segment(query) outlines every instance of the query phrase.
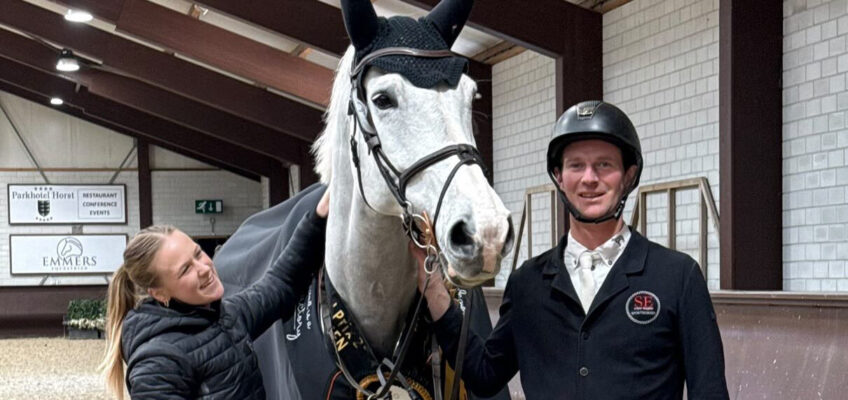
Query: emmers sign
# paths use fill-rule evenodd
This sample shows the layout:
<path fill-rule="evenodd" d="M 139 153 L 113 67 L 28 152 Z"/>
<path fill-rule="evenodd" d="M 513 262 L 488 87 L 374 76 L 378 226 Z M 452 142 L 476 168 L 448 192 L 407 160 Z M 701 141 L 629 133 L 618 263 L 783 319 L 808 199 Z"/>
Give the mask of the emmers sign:
<path fill-rule="evenodd" d="M 126 185 L 27 185 L 8 184 L 9 224 L 126 224 Z"/>
<path fill-rule="evenodd" d="M 112 273 L 121 265 L 123 252 L 127 242 L 127 236 L 119 234 L 106 234 L 102 235 L 10 235 L 11 274 L 77 274 Z"/>

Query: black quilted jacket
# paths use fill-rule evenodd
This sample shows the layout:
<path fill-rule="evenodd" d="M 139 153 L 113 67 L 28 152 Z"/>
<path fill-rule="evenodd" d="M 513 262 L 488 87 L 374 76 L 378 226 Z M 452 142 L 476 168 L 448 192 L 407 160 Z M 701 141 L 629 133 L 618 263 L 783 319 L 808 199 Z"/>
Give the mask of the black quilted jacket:
<path fill-rule="evenodd" d="M 174 301 L 167 308 L 149 299 L 127 315 L 123 323 L 122 348 L 127 366 L 126 380 L 129 393 L 133 399 L 265 399 L 262 379 L 253 348 L 253 340 L 280 318 L 287 319 L 293 312 L 299 298 L 306 290 L 313 274 L 323 262 L 325 220 L 317 217 L 312 210 L 301 221 L 289 244 L 266 275 L 246 290 L 215 303 L 210 307 L 191 306 Z"/>

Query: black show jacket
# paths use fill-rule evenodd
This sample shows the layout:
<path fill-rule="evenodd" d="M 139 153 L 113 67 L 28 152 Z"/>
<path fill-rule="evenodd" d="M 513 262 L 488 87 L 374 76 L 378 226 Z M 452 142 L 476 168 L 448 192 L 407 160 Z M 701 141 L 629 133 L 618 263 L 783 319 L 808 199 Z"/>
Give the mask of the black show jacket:
<path fill-rule="evenodd" d="M 564 236 L 557 247 L 527 261 L 512 274 L 506 286 L 498 323 L 487 340 L 470 335 L 462 374 L 468 388 L 482 397 L 502 387 L 520 369 L 522 385 L 528 399 L 682 399 L 685 380 L 689 399 L 727 399 L 722 343 L 705 280 L 696 262 L 685 254 L 662 247 L 633 231 L 626 248 L 606 278 L 586 316 L 562 259 L 567 241 Z M 461 317 L 456 306 L 452 306 L 436 324 L 438 338 L 449 360 L 455 360 Z"/>

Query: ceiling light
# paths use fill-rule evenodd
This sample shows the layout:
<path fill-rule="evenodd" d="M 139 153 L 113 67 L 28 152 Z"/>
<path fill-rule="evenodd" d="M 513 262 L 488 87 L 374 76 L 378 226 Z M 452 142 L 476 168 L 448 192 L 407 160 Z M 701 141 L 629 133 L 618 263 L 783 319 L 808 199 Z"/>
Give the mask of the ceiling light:
<path fill-rule="evenodd" d="M 80 66 L 78 60 L 74 56 L 71 50 L 63 49 L 57 62 L 56 67 L 57 71 L 69 72 L 73 72 L 79 70 Z"/>
<path fill-rule="evenodd" d="M 57 106 L 59 106 L 63 104 L 64 103 L 62 99 L 57 97 L 54 97 L 50 99 L 50 104 Z"/>
<path fill-rule="evenodd" d="M 83 23 L 91 21 L 93 18 L 92 14 L 88 12 L 83 10 L 79 10 L 69 9 L 64 17 L 67 21 L 74 22 Z"/>

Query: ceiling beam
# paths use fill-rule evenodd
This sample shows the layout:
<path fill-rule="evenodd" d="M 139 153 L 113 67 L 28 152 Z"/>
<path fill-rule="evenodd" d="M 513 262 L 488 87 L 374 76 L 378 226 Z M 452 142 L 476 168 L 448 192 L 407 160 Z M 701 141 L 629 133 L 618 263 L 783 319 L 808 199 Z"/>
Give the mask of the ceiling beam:
<path fill-rule="evenodd" d="M 568 107 L 580 101 L 603 98 L 602 37 L 602 15 L 562 0 L 483 0 L 475 3 L 468 21 L 468 25 L 555 59 L 556 67 L 556 118 Z M 428 10 L 438 4 L 440 0 L 400 0 L 406 3 Z"/>
<path fill-rule="evenodd" d="M 346 50 L 350 43 L 348 39 L 341 10 L 332 6 L 316 1 L 249 0 L 237 3 L 227 0 L 199 0 L 201 4 L 242 19 L 250 23 L 261 26 L 302 42 L 310 47 L 318 48 L 340 57 Z M 473 102 L 475 120 L 476 140 L 490 172 L 488 179 L 492 180 L 493 163 L 492 158 L 492 137 L 491 66 L 474 60 L 469 59 L 469 75 L 477 81 L 478 91 L 484 98 Z M 315 25 L 314 21 L 322 21 Z M 310 24 L 303 24 L 306 20 Z"/>
<path fill-rule="evenodd" d="M 340 55 L 344 53 L 350 43 L 345 29 L 340 10 L 330 5 L 314 0 L 284 1 L 274 0 L 243 0 L 238 2 L 230 0 L 199 0 L 198 3 L 221 12 L 273 31 L 281 33 L 298 41 L 311 44 L 310 46 L 331 54 Z"/>
<path fill-rule="evenodd" d="M 485 64 L 494 65 L 505 60 L 513 57 L 525 51 L 523 47 L 518 46 L 508 41 L 501 41 L 501 42 L 472 56 L 474 60 Z"/>
<path fill-rule="evenodd" d="M 229 142 L 284 161 L 299 164 L 303 163 L 303 153 L 299 148 L 308 147 L 310 142 L 286 136 L 260 125 L 254 124 L 232 115 L 133 79 L 100 70 L 85 68 L 77 72 L 64 75 L 86 86 L 93 92 L 122 104 L 199 131 Z M 52 72 L 56 55 L 49 49 L 32 40 L 5 30 L 0 30 L 0 48 L 3 54 L 9 58 L 47 72 Z"/>
<path fill-rule="evenodd" d="M 273 166 L 281 163 L 277 160 L 203 134 L 199 132 L 147 114 L 91 94 L 84 87 L 78 87 L 76 83 L 0 56 L 0 89 L 40 104 L 46 104 L 49 98 L 55 96 L 61 97 L 66 104 L 55 109 L 129 136 L 147 138 L 153 144 L 206 163 L 252 179 L 257 179 L 259 175 L 269 175 Z"/>
<path fill-rule="evenodd" d="M 287 93 L 323 107 L 328 104 L 334 74 L 332 70 L 197 19 L 145 0 L 111 0 L 122 7 L 118 19 L 111 19 L 115 15 L 95 16 L 116 24 L 116 29 L 177 53 L 183 54 L 212 66 Z M 75 1 L 82 8 L 104 0 Z"/>
<path fill-rule="evenodd" d="M 566 29 L 569 24 L 584 15 L 594 12 L 563 0 L 534 0 L 530 2 L 523 0 L 482 0 L 475 2 L 469 18 L 468 25 L 490 34 L 510 41 L 537 52 L 553 57 L 563 53 L 569 40 Z M 427 10 L 432 9 L 440 0 L 399 0 L 405 3 Z"/>
<path fill-rule="evenodd" d="M 165 53 L 89 26 L 68 24 L 60 15 L 18 0 L 0 0 L 0 6 L 4 11 L 0 16 L 0 23 L 42 38 L 103 61 L 104 65 L 112 67 L 147 83 L 172 92 L 290 136 L 297 137 L 311 142 L 322 128 L 322 111 L 280 96 Z"/>

